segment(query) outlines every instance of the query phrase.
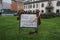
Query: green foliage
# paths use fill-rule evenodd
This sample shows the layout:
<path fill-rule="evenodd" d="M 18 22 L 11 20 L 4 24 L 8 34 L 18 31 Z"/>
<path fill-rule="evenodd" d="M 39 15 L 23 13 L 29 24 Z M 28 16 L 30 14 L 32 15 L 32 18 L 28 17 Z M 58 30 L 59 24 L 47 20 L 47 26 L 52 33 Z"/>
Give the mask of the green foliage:
<path fill-rule="evenodd" d="M 56 14 L 54 13 L 43 13 L 45 14 L 40 14 L 41 16 L 41 18 L 51 18 L 56 17 Z"/>
<path fill-rule="evenodd" d="M 56 17 L 60 17 L 60 13 L 56 13 Z"/>

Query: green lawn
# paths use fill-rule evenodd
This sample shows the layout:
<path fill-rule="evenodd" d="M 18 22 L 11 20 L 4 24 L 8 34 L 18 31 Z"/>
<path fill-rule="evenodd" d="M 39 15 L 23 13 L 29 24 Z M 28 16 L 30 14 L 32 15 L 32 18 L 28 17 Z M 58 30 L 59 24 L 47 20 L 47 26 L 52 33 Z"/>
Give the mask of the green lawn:
<path fill-rule="evenodd" d="M 31 28 L 27 28 L 20 31 L 22 32 L 19 33 L 18 20 L 17 22 L 16 17 L 5 16 L 1 17 L 0 15 L 0 40 L 60 40 L 60 18 L 59 17 L 47 19 L 41 19 L 42 23 L 38 28 L 39 32 L 40 33 L 30 35 L 28 34 L 30 31 L 34 31 L 35 30 Z"/>

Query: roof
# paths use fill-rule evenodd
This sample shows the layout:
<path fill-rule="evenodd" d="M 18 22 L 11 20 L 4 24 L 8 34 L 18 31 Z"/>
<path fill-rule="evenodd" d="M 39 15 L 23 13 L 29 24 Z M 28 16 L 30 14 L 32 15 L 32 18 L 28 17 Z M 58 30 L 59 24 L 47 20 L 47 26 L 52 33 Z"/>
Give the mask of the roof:
<path fill-rule="evenodd" d="M 45 2 L 49 0 L 40 0 L 40 1 L 28 2 L 28 1 L 23 4 L 29 4 L 36 3 Z M 55 0 L 53 0 L 53 1 L 54 1 Z"/>

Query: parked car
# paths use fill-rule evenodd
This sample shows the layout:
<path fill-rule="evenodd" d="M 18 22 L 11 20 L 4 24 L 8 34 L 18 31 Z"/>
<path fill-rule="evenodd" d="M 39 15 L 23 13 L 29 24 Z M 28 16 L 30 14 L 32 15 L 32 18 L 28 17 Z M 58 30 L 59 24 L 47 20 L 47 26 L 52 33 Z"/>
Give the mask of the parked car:
<path fill-rule="evenodd" d="M 18 16 L 17 12 L 16 14 L 15 12 L 14 16 Z"/>
<path fill-rule="evenodd" d="M 0 12 L 0 17 L 2 14 L 2 12 Z"/>

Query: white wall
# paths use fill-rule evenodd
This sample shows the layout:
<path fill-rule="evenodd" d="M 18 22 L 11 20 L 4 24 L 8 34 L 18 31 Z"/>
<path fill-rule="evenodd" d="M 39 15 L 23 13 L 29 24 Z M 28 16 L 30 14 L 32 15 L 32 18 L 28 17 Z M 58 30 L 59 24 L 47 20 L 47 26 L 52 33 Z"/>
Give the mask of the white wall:
<path fill-rule="evenodd" d="M 56 14 L 56 10 L 57 6 L 56 5 L 57 1 L 52 1 L 52 3 L 54 7 L 53 13 L 54 11 Z"/>
<path fill-rule="evenodd" d="M 46 12 L 45 8 L 48 2 L 39 2 L 41 3 L 37 3 L 38 4 L 38 8 L 36 8 L 36 3 L 33 3 L 35 4 L 35 8 L 28 8 L 24 9 L 25 11 L 32 10 L 32 11 L 38 9 L 41 11 L 42 10 L 44 10 L 44 14 Z M 41 7 L 41 4 L 44 3 L 44 7 Z M 27 7 L 29 5 L 28 3 Z M 31 4 L 32 6 L 34 5 L 32 4 Z M 26 5 L 25 4 L 25 6 L 26 6 Z M 41 13 L 41 12 L 40 11 L 40 13 Z"/>
<path fill-rule="evenodd" d="M 40 5 L 40 11 L 43 10 L 44 10 L 44 14 L 46 11 L 46 7 L 48 2 L 47 1 L 45 2 L 41 2 Z M 44 4 L 44 7 L 41 7 L 42 3 Z"/>
<path fill-rule="evenodd" d="M 60 11 L 60 6 L 57 6 L 57 1 L 53 1 L 52 3 L 54 7 L 54 11 L 52 11 L 56 13 L 56 10 L 59 9 Z"/>

